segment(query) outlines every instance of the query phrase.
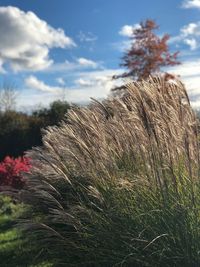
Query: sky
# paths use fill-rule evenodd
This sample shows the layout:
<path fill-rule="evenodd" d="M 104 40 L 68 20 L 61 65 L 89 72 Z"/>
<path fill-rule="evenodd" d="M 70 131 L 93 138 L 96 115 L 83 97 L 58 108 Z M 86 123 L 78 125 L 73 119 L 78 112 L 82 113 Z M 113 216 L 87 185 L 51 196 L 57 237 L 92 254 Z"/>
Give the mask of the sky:
<path fill-rule="evenodd" d="M 146 19 L 153 19 L 160 27 L 157 33 L 160 37 L 166 33 L 170 34 L 169 46 L 171 52 L 179 51 L 179 59 L 183 64 L 168 69 L 169 72 L 179 75 L 186 85 L 192 104 L 195 108 L 200 108 L 200 0 L 142 0 L 138 1 L 134 0 L 51 0 L 47 1 L 31 0 L 0 0 L 0 84 L 8 83 L 18 91 L 17 108 L 28 111 L 41 106 L 46 106 L 54 100 L 65 100 L 71 103 L 87 103 L 91 97 L 101 99 L 109 95 L 110 89 L 114 87 L 116 82 L 112 80 L 112 76 L 125 72 L 120 65 L 122 56 L 131 44 L 129 38 L 133 28 Z"/>

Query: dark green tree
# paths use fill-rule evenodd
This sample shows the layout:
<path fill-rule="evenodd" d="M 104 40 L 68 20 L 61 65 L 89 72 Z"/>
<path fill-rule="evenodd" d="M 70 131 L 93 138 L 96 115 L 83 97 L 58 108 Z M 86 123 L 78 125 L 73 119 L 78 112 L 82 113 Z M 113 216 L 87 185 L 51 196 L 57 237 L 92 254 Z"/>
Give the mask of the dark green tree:
<path fill-rule="evenodd" d="M 35 146 L 39 146 L 42 145 L 42 137 L 41 130 L 47 126 L 58 125 L 65 115 L 70 108 L 70 104 L 65 101 L 56 101 L 51 104 L 49 108 L 45 108 L 34 111 L 33 114 L 29 115 L 24 113 L 10 110 L 0 112 L 0 161 L 6 156 L 10 156 L 17 157 L 23 155 L 25 151 L 30 149 Z"/>

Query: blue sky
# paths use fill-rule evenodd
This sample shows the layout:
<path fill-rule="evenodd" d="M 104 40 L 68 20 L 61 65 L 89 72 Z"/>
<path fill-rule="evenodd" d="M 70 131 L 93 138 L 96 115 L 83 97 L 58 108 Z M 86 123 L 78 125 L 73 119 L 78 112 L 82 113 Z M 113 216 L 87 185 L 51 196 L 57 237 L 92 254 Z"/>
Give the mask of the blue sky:
<path fill-rule="evenodd" d="M 140 22 L 148 18 L 154 19 L 160 26 L 158 33 L 161 37 L 165 32 L 171 35 L 170 47 L 171 51 L 180 51 L 180 60 L 183 64 L 169 70 L 176 74 L 180 74 L 187 86 L 192 103 L 196 107 L 200 107 L 200 4 L 200 0 L 170 0 L 166 1 L 158 0 L 142 0 L 138 1 L 130 0 L 68 0 L 50 1 L 28 0 L 24 1 L 18 0 L 1 0 L 0 5 L 0 32 L 1 36 L 0 49 L 0 82 L 8 81 L 16 85 L 18 92 L 18 108 L 32 109 L 39 105 L 45 106 L 55 99 L 64 99 L 70 102 L 76 102 L 83 103 L 88 101 L 90 97 L 101 98 L 109 94 L 110 89 L 114 86 L 114 82 L 110 77 L 124 71 L 119 66 L 124 52 L 130 45 L 129 37 L 132 28 Z"/>

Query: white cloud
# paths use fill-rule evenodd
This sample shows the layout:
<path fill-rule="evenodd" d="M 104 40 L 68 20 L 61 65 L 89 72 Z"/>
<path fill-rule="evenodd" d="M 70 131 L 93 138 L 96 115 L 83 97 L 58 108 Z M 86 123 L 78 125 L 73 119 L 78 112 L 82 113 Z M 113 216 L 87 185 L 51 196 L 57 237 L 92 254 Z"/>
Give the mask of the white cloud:
<path fill-rule="evenodd" d="M 20 91 L 20 93 L 17 99 L 17 104 L 16 109 L 21 111 L 29 113 L 34 110 L 36 110 L 42 107 L 46 107 L 47 106 L 55 100 L 59 100 L 59 96 L 55 96 L 54 94 L 45 92 L 41 92 L 34 90 L 25 88 Z"/>
<path fill-rule="evenodd" d="M 82 58 L 78 58 L 77 61 L 80 66 L 86 67 L 97 68 L 98 64 L 92 60 L 81 57 Z"/>
<path fill-rule="evenodd" d="M 132 25 L 125 25 L 120 29 L 119 34 L 123 36 L 129 37 L 133 36 L 133 34 L 134 30 L 139 29 L 141 27 L 140 24 L 136 24 Z"/>
<path fill-rule="evenodd" d="M 92 85 L 92 82 L 89 80 L 81 78 L 80 78 L 76 80 L 75 79 L 74 83 L 79 86 L 85 86 L 83 87 L 87 86 L 85 87 L 90 86 Z"/>
<path fill-rule="evenodd" d="M 112 48 L 120 52 L 123 52 L 130 49 L 132 44 L 134 43 L 134 40 L 133 40 L 127 39 L 129 40 L 124 40 L 117 42 L 111 43 Z"/>
<path fill-rule="evenodd" d="M 29 70 L 33 71 L 45 69 L 54 62 L 49 58 L 49 50 L 54 47 L 61 48 L 66 48 L 76 46 L 72 39 L 65 35 L 64 31 L 61 29 L 55 29 L 39 18 L 32 12 L 25 12 L 16 7 L 9 6 L 7 7 L 0 7 L 0 33 L 1 37 L 0 48 L 0 61 L 1 67 L 7 62 L 14 71 Z"/>
<path fill-rule="evenodd" d="M 53 101 L 59 99 L 64 99 L 69 102 L 76 103 L 88 103 L 91 97 L 98 99 L 104 98 L 108 96 L 110 92 L 110 90 L 116 86 L 121 84 L 121 81 L 112 80 L 112 76 L 123 73 L 124 71 L 120 69 L 115 70 L 109 69 L 94 71 L 87 71 L 76 73 L 77 76 L 75 80 L 73 85 L 69 87 L 61 85 L 62 86 L 53 86 L 49 85 L 33 76 L 29 76 L 25 81 L 25 85 L 31 89 L 27 90 L 24 90 L 19 99 L 19 106 L 23 106 L 25 104 L 33 107 L 39 104 L 46 106 Z M 168 68 L 166 72 L 172 73 L 177 75 L 181 75 L 181 78 L 185 84 L 193 107 L 200 109 L 200 59 L 193 61 L 185 61 L 180 65 Z"/>
<path fill-rule="evenodd" d="M 63 87 L 65 84 L 65 82 L 63 78 L 62 77 L 58 77 L 56 80 L 58 84 L 62 85 Z"/>
<path fill-rule="evenodd" d="M 112 43 L 111 45 L 114 49 L 120 51 L 118 52 L 123 52 L 130 49 L 132 44 L 135 42 L 134 38 L 132 38 L 130 39 L 120 40 L 120 41 Z M 140 28 L 141 27 L 139 23 L 132 25 L 126 25 L 122 26 L 119 32 L 118 31 L 119 35 L 120 35 L 124 37 L 134 37 L 133 33 L 134 31 L 135 30 Z"/>
<path fill-rule="evenodd" d="M 200 47 L 199 42 L 200 44 L 200 21 L 199 21 L 195 23 L 190 23 L 187 25 L 183 26 L 180 30 L 180 34 L 171 38 L 170 41 L 172 43 L 180 43 L 180 42 L 184 43 L 189 46 L 191 50 L 195 50 Z"/>
<path fill-rule="evenodd" d="M 60 94 L 62 92 L 62 88 L 58 87 L 51 86 L 47 85 L 42 81 L 36 78 L 36 77 L 32 75 L 28 77 L 25 80 L 25 85 L 30 88 L 33 89 L 39 90 L 39 91 L 51 93 L 56 94 Z"/>
<path fill-rule="evenodd" d="M 186 39 L 184 40 L 185 44 L 187 44 L 190 48 L 192 50 L 196 50 L 198 47 L 197 41 L 193 38 L 191 39 Z"/>
<path fill-rule="evenodd" d="M 183 36 L 194 35 L 199 35 L 200 33 L 200 22 L 196 22 L 198 23 L 190 23 L 181 28 L 181 32 Z"/>
<path fill-rule="evenodd" d="M 120 35 L 125 36 L 131 37 L 133 33 L 133 30 L 132 26 L 128 25 L 124 25 L 119 32 Z"/>
<path fill-rule="evenodd" d="M 72 71 L 76 70 L 80 68 L 80 65 L 76 62 L 78 61 L 74 62 L 71 62 L 67 60 L 63 61 L 65 62 L 55 63 L 53 64 L 47 68 L 42 71 L 45 72 L 49 72 L 47 73 L 54 72 L 61 72 Z"/>
<path fill-rule="evenodd" d="M 195 8 L 200 9 L 200 0 L 185 0 L 182 5 L 183 8 Z"/>
<path fill-rule="evenodd" d="M 186 61 L 184 62 L 180 65 L 172 67 L 167 69 L 168 72 L 171 73 L 178 75 L 181 75 L 181 78 L 185 84 L 193 107 L 198 108 L 200 108 L 200 59 L 198 60 L 190 61 Z"/>
<path fill-rule="evenodd" d="M 80 31 L 78 35 L 79 40 L 82 42 L 95 42 L 98 38 L 97 36 L 90 32 L 84 33 L 85 32 Z"/>
<path fill-rule="evenodd" d="M 45 72 L 61 72 L 72 71 L 84 69 L 95 69 L 102 68 L 102 62 L 98 62 L 88 59 L 82 57 L 80 58 L 75 59 L 75 61 L 71 61 L 71 62 L 67 60 L 63 62 L 59 63 L 55 63 L 47 68 L 48 69 L 42 70 Z"/>
<path fill-rule="evenodd" d="M 188 60 L 179 65 L 172 67 L 169 68 L 168 71 L 171 72 L 175 73 L 176 75 L 180 75 L 184 78 L 200 75 L 200 60 L 196 60 L 194 61 L 190 60 L 190 61 Z"/>
<path fill-rule="evenodd" d="M 35 107 L 39 104 L 46 106 L 53 101 L 59 99 L 59 98 L 67 100 L 68 102 L 79 103 L 88 103 L 91 97 L 98 99 L 106 98 L 109 95 L 110 91 L 115 85 L 119 85 L 119 81 L 113 80 L 112 77 L 115 74 L 119 74 L 123 71 L 119 69 L 115 70 L 109 69 L 103 69 L 105 70 L 93 71 L 87 71 L 78 73 L 77 77 L 74 81 L 74 85 L 69 87 L 65 86 L 52 86 L 47 84 L 43 81 L 39 79 L 32 75 L 25 79 L 25 86 L 29 88 L 29 90 L 24 90 L 19 99 L 18 108 L 23 107 L 25 102 L 27 106 Z"/>

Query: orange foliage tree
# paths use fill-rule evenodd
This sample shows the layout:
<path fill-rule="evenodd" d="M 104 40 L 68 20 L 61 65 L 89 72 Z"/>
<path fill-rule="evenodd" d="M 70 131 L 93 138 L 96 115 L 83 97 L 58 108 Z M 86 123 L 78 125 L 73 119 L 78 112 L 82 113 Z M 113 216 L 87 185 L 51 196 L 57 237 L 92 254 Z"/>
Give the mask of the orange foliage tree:
<path fill-rule="evenodd" d="M 162 37 L 158 36 L 153 32 L 159 28 L 157 24 L 152 20 L 148 19 L 145 21 L 140 23 L 139 27 L 133 30 L 131 38 L 132 42 L 131 48 L 125 52 L 123 57 L 121 66 L 128 68 L 128 72 L 126 72 L 121 75 L 114 76 L 114 78 L 132 77 L 135 80 L 147 79 L 150 74 L 154 74 L 160 72 L 160 68 L 167 66 L 173 66 L 181 63 L 177 60 L 178 52 L 172 53 L 169 52 L 169 48 L 167 42 L 170 37 L 167 33 Z"/>

